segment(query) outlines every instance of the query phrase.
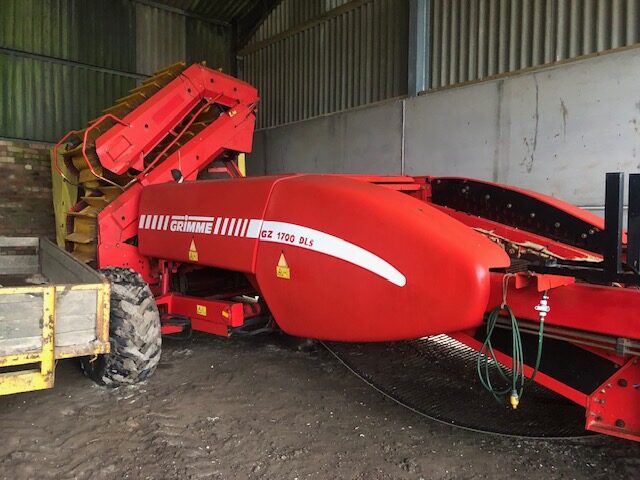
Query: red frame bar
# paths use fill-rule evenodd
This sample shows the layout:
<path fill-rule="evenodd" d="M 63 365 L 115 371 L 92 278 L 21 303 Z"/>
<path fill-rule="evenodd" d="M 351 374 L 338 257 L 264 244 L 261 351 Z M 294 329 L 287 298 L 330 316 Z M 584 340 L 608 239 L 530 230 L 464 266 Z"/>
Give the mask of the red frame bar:
<path fill-rule="evenodd" d="M 59 175 L 68 183 L 75 186 L 79 186 L 67 178 L 64 174 L 59 166 L 58 159 L 58 148 L 66 142 L 67 138 L 74 134 L 79 132 L 75 130 L 71 130 L 66 134 L 54 145 L 53 150 L 53 164 L 54 168 Z"/>
<path fill-rule="evenodd" d="M 577 283 L 554 288 L 549 293 L 549 304 L 552 311 L 545 320 L 545 324 L 558 326 L 616 337 L 640 339 L 640 323 L 637 316 L 640 311 L 640 290 L 636 289 L 604 286 L 582 283 Z M 539 303 L 540 294 L 535 284 L 518 289 L 511 283 L 507 292 L 507 301 L 517 318 L 537 322 L 539 318 L 533 307 Z M 502 273 L 491 273 L 491 290 L 488 306 L 488 311 L 502 303 Z"/>
<path fill-rule="evenodd" d="M 593 393 L 588 397 L 586 417 L 586 429 L 635 441 L 640 441 L 640 368 L 638 357 L 631 359 L 608 379 Z"/>
<path fill-rule="evenodd" d="M 221 300 L 213 300 L 204 298 L 187 296 L 174 293 L 169 293 L 156 298 L 157 306 L 165 306 L 168 315 L 178 315 L 190 318 L 192 329 L 221 336 L 229 336 L 229 329 L 243 326 L 245 318 L 244 303 Z M 175 326 L 170 326 L 172 331 L 167 328 L 163 327 L 163 334 L 175 333 Z"/>

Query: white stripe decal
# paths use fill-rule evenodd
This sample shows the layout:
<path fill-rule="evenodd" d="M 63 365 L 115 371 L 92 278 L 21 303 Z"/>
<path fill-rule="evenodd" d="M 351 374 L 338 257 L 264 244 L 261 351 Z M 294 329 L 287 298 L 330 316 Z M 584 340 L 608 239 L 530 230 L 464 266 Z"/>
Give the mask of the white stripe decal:
<path fill-rule="evenodd" d="M 256 219 L 250 219 L 249 221 L 248 228 L 246 233 L 246 237 L 249 238 L 258 238 L 258 237 L 260 233 L 262 222 L 262 220 Z"/>
<path fill-rule="evenodd" d="M 169 215 L 167 215 L 165 219 L 164 226 L 163 225 L 163 230 L 167 230 L 171 216 Z"/>
<path fill-rule="evenodd" d="M 150 229 L 152 229 L 152 230 L 156 228 L 158 217 L 157 215 L 153 215 L 152 218 Z"/>
<path fill-rule="evenodd" d="M 240 236 L 243 237 L 245 236 L 248 224 L 248 219 L 244 219 L 242 224 L 242 228 L 240 232 Z"/>
<path fill-rule="evenodd" d="M 243 222 L 243 219 L 238 219 L 236 223 L 236 227 L 233 235 L 236 236 L 238 236 L 240 232 L 241 227 Z"/>
<path fill-rule="evenodd" d="M 220 235 L 225 235 L 226 229 L 227 229 L 227 225 L 229 220 L 228 218 L 224 218 L 222 225 L 222 228 L 220 232 Z"/>
<path fill-rule="evenodd" d="M 260 241 L 279 243 L 298 247 L 322 253 L 345 261 L 365 269 L 387 280 L 395 285 L 402 287 L 406 284 L 406 277 L 389 263 L 376 255 L 360 247 L 335 236 L 310 228 L 285 222 L 271 221 L 263 221 L 260 236 Z"/>
<path fill-rule="evenodd" d="M 145 223 L 145 229 L 149 229 L 152 218 L 152 215 L 147 215 Z"/>
<path fill-rule="evenodd" d="M 235 218 L 231 218 L 229 224 L 228 231 L 227 229 L 227 234 L 228 236 L 232 236 L 233 235 L 233 231 L 236 220 Z"/>
<path fill-rule="evenodd" d="M 215 223 L 215 225 L 213 233 L 217 235 L 219 231 L 222 219 L 221 217 L 218 217 Z"/>
<path fill-rule="evenodd" d="M 147 217 L 143 214 L 141 215 L 140 215 L 138 228 L 140 229 L 144 228 L 145 217 Z"/>

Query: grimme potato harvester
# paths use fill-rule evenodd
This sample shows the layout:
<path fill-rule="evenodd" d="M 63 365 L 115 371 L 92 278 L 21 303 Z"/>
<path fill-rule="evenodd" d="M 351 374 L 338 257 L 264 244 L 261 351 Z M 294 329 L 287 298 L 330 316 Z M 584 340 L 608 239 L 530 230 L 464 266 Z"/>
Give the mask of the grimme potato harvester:
<path fill-rule="evenodd" d="M 290 335 L 330 341 L 367 342 L 412 339 L 443 333 L 481 352 L 477 368 L 488 391 L 517 408 L 526 376 L 585 408 L 586 429 L 640 441 L 640 175 L 630 176 L 629 229 L 622 229 L 623 174 L 607 174 L 605 219 L 553 198 L 514 187 L 465 178 L 297 174 L 246 178 L 238 165 L 238 156 L 251 151 L 258 92 L 251 85 L 200 65 L 177 64 L 153 76 L 83 130 L 71 132 L 56 145 L 55 166 L 67 187 L 78 186 L 78 202 L 60 216 L 65 248 L 82 261 L 102 271 L 111 281 L 111 353 L 83 360 L 85 372 L 100 383 L 119 384 L 145 379 L 153 372 L 160 356 L 161 334 L 181 335 L 195 330 L 225 336 L 278 329 Z M 511 331 L 507 341 L 498 341 L 495 331 Z"/>

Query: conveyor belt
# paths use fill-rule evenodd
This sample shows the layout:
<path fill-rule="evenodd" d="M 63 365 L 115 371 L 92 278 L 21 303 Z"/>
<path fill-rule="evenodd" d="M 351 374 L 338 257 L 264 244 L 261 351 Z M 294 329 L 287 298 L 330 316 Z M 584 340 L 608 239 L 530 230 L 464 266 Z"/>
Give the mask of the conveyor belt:
<path fill-rule="evenodd" d="M 537 384 L 529 384 L 525 389 L 521 403 L 517 410 L 498 404 L 492 396 L 483 389 L 477 377 L 476 368 L 477 352 L 443 334 L 418 340 L 403 342 L 354 344 L 326 342 L 325 347 L 356 375 L 373 387 L 393 400 L 423 416 L 451 425 L 480 432 L 530 438 L 566 438 L 587 436 L 592 434 L 584 430 L 584 409 L 553 392 Z"/>
<path fill-rule="evenodd" d="M 97 246 L 97 215 L 123 191 L 119 188 L 105 183 L 93 175 L 82 154 L 84 129 L 78 132 L 74 143 L 69 143 L 63 155 L 68 166 L 77 172 L 78 181 L 84 192 L 79 201 L 68 214 L 66 240 L 68 250 L 77 258 L 86 263 L 95 262 Z M 112 114 L 123 118 L 176 78 L 187 66 L 183 63 L 177 63 L 156 73 L 124 97 L 117 100 L 115 105 L 103 111 L 103 114 Z M 126 185 L 132 178 L 128 175 L 115 176 L 102 167 L 96 153 L 95 140 L 111 128 L 115 122 L 109 119 L 101 124 L 88 135 L 86 150 L 93 167 L 98 174 L 110 177 L 111 181 L 119 185 Z M 90 126 L 96 120 L 89 122 Z"/>

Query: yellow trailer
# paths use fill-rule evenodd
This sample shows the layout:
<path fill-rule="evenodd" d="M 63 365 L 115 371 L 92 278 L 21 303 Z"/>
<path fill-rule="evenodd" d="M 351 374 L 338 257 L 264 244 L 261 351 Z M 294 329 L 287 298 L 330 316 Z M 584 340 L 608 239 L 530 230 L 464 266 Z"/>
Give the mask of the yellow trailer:
<path fill-rule="evenodd" d="M 55 360 L 73 357 L 94 356 L 109 352 L 109 306 L 110 284 L 103 276 L 46 239 L 31 237 L 0 237 L 0 395 L 50 388 L 54 385 Z"/>

